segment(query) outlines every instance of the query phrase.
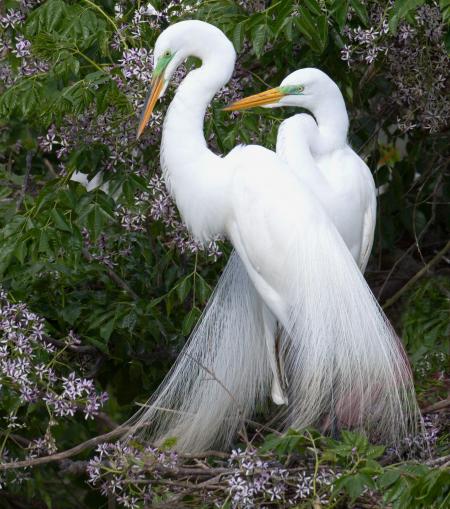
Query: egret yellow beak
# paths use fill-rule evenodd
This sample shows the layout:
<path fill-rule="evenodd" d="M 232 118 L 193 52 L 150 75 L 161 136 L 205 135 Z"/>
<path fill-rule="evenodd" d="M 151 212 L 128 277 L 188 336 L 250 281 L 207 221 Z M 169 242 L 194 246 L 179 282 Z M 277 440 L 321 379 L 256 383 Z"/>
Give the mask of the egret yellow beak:
<path fill-rule="evenodd" d="M 262 106 L 279 102 L 283 98 L 285 94 L 278 88 L 274 88 L 263 92 L 250 96 L 235 102 L 222 109 L 225 111 L 233 111 L 253 108 L 258 106 Z"/>
<path fill-rule="evenodd" d="M 146 100 L 139 124 L 137 134 L 137 138 L 138 140 L 147 125 L 152 113 L 156 103 L 159 98 L 164 85 L 164 79 L 163 74 L 159 74 L 154 76 L 152 80 L 151 87 L 150 91 Z"/>

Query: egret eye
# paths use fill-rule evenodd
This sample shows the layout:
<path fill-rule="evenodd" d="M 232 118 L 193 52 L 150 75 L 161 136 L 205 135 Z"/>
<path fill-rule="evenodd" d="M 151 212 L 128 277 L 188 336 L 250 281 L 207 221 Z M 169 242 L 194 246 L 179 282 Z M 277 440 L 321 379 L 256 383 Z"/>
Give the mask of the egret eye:
<path fill-rule="evenodd" d="M 301 84 L 299 87 L 298 85 L 298 89 L 297 87 L 298 92 L 303 92 L 304 88 L 303 84 L 302 86 Z"/>
<path fill-rule="evenodd" d="M 166 57 L 170 56 L 171 55 L 171 51 L 170 50 L 166 50 L 165 52 L 164 50 L 163 56 Z"/>

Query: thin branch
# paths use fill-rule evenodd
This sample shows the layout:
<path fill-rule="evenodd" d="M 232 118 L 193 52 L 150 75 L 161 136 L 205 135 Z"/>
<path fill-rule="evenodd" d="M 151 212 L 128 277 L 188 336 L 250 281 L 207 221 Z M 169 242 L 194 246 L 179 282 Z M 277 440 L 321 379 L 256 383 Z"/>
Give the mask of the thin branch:
<path fill-rule="evenodd" d="M 448 241 L 446 245 L 419 271 L 398 291 L 389 299 L 386 301 L 382 307 L 384 310 L 392 305 L 407 291 L 423 276 L 443 258 L 450 248 L 450 241 Z"/>
<path fill-rule="evenodd" d="M 448 455 L 441 457 L 432 459 L 425 462 L 426 465 L 431 466 L 436 466 L 447 463 L 450 459 L 450 455 Z"/>
<path fill-rule="evenodd" d="M 99 351 L 95 347 L 88 345 L 75 345 L 71 344 L 67 345 L 62 341 L 56 339 L 46 335 L 44 337 L 45 341 L 54 345 L 60 348 L 64 347 L 68 350 L 79 354 L 96 353 Z"/>
<path fill-rule="evenodd" d="M 53 166 L 50 161 L 46 158 L 43 158 L 44 165 L 46 166 L 53 178 L 57 178 L 58 176 Z"/>
<path fill-rule="evenodd" d="M 432 205 L 431 216 L 423 228 L 418 235 L 415 235 L 415 241 L 395 262 L 384 281 L 379 291 L 377 297 L 379 301 L 387 283 L 390 279 L 394 271 L 399 264 L 403 259 L 414 251 L 414 248 L 417 248 L 420 254 L 419 242 L 428 230 L 430 226 L 434 223 L 436 216 L 436 206 Z M 434 196 L 440 184 L 439 178 L 438 181 L 433 190 L 432 196 Z"/>
<path fill-rule="evenodd" d="M 22 206 L 28 187 L 29 183 L 32 164 L 33 155 L 33 151 L 28 151 L 26 155 L 26 166 L 23 184 L 22 189 L 17 202 L 16 207 L 16 212 L 19 212 Z"/>
<path fill-rule="evenodd" d="M 111 280 L 117 284 L 121 288 L 132 297 L 132 299 L 136 301 L 139 300 L 139 296 L 116 272 L 109 267 L 105 266 L 107 273 Z M 92 262 L 93 260 L 87 249 L 82 249 L 83 256 L 87 261 Z"/>
<path fill-rule="evenodd" d="M 447 408 L 450 406 L 450 397 L 447 398 L 447 399 L 439 401 L 426 407 L 422 409 L 422 413 L 424 414 L 436 412 Z"/>
<path fill-rule="evenodd" d="M 128 430 L 130 428 L 118 426 L 119 427 L 109 432 L 92 438 L 72 448 L 58 453 L 46 456 L 19 461 L 14 461 L 6 463 L 0 463 L 0 471 L 37 466 L 40 465 L 63 460 L 79 454 L 86 450 L 94 447 L 99 444 L 118 437 Z"/>

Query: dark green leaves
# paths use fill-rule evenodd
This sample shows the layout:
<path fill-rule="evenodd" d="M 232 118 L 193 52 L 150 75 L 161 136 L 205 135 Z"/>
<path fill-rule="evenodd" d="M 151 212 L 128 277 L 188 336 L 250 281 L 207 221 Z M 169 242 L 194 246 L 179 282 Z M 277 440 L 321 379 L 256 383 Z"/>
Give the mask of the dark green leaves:
<path fill-rule="evenodd" d="M 328 42 L 328 26 L 327 17 L 324 13 L 318 16 L 314 16 L 311 12 L 305 9 L 301 9 L 299 16 L 295 18 L 296 25 L 310 47 L 317 53 L 322 53 L 325 49 Z"/>
<path fill-rule="evenodd" d="M 43 113 L 41 108 L 43 103 L 45 91 L 41 76 L 26 78 L 20 81 L 15 85 L 6 90 L 0 97 L 0 116 L 8 117 L 12 115 L 17 115 L 22 118 L 27 118 L 32 115 L 40 116 Z"/>
<path fill-rule="evenodd" d="M 107 28 L 105 21 L 97 16 L 95 12 L 83 5 L 66 3 L 62 0 L 48 0 L 32 12 L 27 21 L 26 32 L 29 37 L 38 36 L 42 36 L 42 34 L 49 34 L 61 43 L 64 41 L 76 48 L 83 49 L 87 48 L 103 36 Z"/>
<path fill-rule="evenodd" d="M 450 21 L 450 0 L 440 0 L 439 4 L 441 10 L 443 21 L 447 23 Z"/>
<path fill-rule="evenodd" d="M 256 26 L 252 31 L 251 38 L 253 46 L 254 51 L 257 57 L 260 57 L 268 34 L 266 25 L 262 24 Z"/>
<path fill-rule="evenodd" d="M 361 0 L 350 0 L 350 3 L 359 19 L 364 25 L 368 25 L 369 21 L 369 18 L 367 10 L 365 3 Z"/>
<path fill-rule="evenodd" d="M 48 0 L 32 12 L 27 19 L 26 29 L 26 33 L 30 36 L 45 32 L 50 32 L 62 30 L 64 25 L 64 20 L 66 20 L 68 16 L 70 7 L 62 0 Z"/>
<path fill-rule="evenodd" d="M 349 3 L 347 0 L 334 0 L 331 5 L 331 14 L 334 19 L 338 25 L 339 29 L 342 30 L 346 22 Z"/>

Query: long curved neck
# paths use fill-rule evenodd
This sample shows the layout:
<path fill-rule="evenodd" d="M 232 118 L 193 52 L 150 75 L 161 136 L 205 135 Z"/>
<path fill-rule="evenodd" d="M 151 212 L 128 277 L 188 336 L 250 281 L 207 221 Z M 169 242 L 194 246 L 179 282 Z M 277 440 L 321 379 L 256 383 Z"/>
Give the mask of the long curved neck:
<path fill-rule="evenodd" d="M 215 94 L 230 78 L 234 65 L 234 58 L 227 63 L 218 58 L 204 61 L 200 68 L 190 72 L 179 87 L 169 107 L 163 127 L 160 158 L 164 178 L 169 189 L 174 198 L 183 219 L 194 236 L 200 240 L 205 241 L 218 234 L 222 233 L 225 209 L 224 204 L 224 196 L 226 196 L 227 178 L 226 172 L 222 171 L 223 160 L 208 148 L 203 131 L 204 116 L 208 105 Z"/>
<path fill-rule="evenodd" d="M 163 168 L 171 174 L 193 158 L 197 158 L 206 152 L 210 154 L 203 132 L 204 117 L 208 106 L 213 97 L 223 83 L 212 83 L 212 67 L 204 64 L 199 68 L 190 72 L 180 85 L 167 111 L 162 134 Z"/>
<path fill-rule="evenodd" d="M 347 144 L 347 138 L 349 123 L 348 116 L 344 100 L 340 91 L 336 86 L 337 89 L 328 94 L 313 107 L 311 111 L 315 118 L 320 132 L 320 137 L 312 142 L 312 150 L 318 155 L 342 148 Z"/>
<path fill-rule="evenodd" d="M 317 197 L 325 196 L 329 187 L 328 182 L 317 166 L 312 147 L 322 135 L 314 118 L 310 114 L 302 113 L 293 116 L 283 121 L 278 131 L 276 152 L 286 162 L 291 170 L 302 182 L 307 184 Z"/>

